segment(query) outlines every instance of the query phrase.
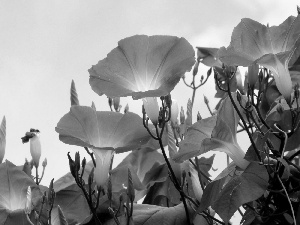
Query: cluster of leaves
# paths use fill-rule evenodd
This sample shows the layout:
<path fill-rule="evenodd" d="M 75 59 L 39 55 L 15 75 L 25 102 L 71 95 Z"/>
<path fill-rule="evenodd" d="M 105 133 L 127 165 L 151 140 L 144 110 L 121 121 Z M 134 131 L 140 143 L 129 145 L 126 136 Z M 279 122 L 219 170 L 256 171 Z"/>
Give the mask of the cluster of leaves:
<path fill-rule="evenodd" d="M 300 16 L 291 16 L 278 26 L 268 27 L 250 19 L 244 19 L 234 28 L 230 45 L 219 49 L 202 47 L 197 47 L 197 61 L 192 46 L 183 38 L 167 36 L 152 36 L 138 35 L 121 40 L 116 48 L 89 70 L 91 88 L 100 95 L 107 95 L 111 112 L 97 111 L 94 103 L 89 107 L 80 105 L 74 82 L 71 85 L 71 110 L 62 117 L 55 128 L 62 142 L 82 148 L 91 156 L 91 162 L 81 158 L 77 151 L 74 158 L 68 153 L 70 172 L 46 187 L 40 185 L 40 179 L 31 175 L 33 164 L 27 162 L 22 166 L 16 166 L 7 161 L 0 164 L 0 220 L 1 224 L 154 224 L 227 224 L 237 210 L 242 214 L 242 224 L 297 224 L 300 220 L 300 200 L 299 131 L 300 118 L 299 100 L 300 92 L 298 82 L 300 71 Z M 209 100 L 204 98 L 212 116 L 203 119 L 198 112 L 197 122 L 193 123 L 192 111 L 197 89 L 206 83 L 213 73 L 216 86 L 216 98 L 221 98 L 213 113 L 209 106 Z M 179 120 L 175 102 L 171 98 L 170 93 L 181 78 L 194 92 L 187 104 L 186 117 L 182 107 Z M 214 159 L 214 155 L 209 158 L 197 157 L 209 151 L 223 151 L 233 160 L 213 181 L 209 175 Z M 128 104 L 121 114 L 120 97 L 131 96 L 135 99 L 143 99 L 143 118 L 129 111 Z M 238 132 L 246 132 L 251 144 L 245 155 L 236 138 Z M 0 129 L 0 153 L 5 151 L 6 121 L 4 116 Z M 114 153 L 130 152 L 116 168 L 111 169 Z M 206 76 L 197 81 L 200 64 L 209 66 Z M 238 66 L 248 66 L 244 84 Z M 192 80 L 189 85 L 184 74 L 193 68 Z M 38 167 L 39 156 L 34 165 Z M 222 220 L 217 219 L 216 212 Z"/>

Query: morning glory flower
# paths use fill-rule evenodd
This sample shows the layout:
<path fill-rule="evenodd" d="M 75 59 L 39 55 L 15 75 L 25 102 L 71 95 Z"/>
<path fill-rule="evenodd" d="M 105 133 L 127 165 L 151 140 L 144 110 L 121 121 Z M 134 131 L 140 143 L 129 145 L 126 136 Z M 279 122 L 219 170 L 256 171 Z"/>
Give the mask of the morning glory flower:
<path fill-rule="evenodd" d="M 146 109 L 157 109 L 156 99 L 148 99 L 148 97 L 156 97 L 165 96 L 171 92 L 182 77 L 184 76 L 185 72 L 190 71 L 195 62 L 195 53 L 193 48 L 186 39 L 173 36 L 157 36 L 136 35 L 118 41 L 118 47 L 114 48 L 105 58 L 89 69 L 90 77 L 90 84 L 93 90 L 100 96 L 104 94 L 110 97 L 117 97 L 132 96 L 134 100 L 144 98 L 144 104 L 147 114 L 153 122 L 157 120 L 156 116 L 159 112 L 150 111 Z"/>
<path fill-rule="evenodd" d="M 63 142 L 67 144 L 87 147 L 92 150 L 95 156 L 96 160 L 95 176 L 94 177 L 98 186 L 103 186 L 107 180 L 112 156 L 115 152 L 118 153 L 137 149 L 142 145 L 147 143 L 151 138 L 148 133 L 143 127 L 142 120 L 138 115 L 130 112 L 123 114 L 116 112 L 101 112 L 97 111 L 91 107 L 81 106 L 75 106 L 75 105 L 70 108 L 70 112 L 63 116 L 58 123 L 55 129 L 59 134 L 59 139 Z"/>

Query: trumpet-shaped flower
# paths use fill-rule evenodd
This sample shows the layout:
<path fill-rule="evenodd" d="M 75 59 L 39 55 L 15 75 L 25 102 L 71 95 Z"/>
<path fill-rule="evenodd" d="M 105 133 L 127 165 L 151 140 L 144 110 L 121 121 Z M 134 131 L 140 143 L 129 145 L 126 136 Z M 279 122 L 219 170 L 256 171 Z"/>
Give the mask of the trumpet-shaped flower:
<path fill-rule="evenodd" d="M 170 93 L 178 82 L 185 72 L 190 71 L 195 61 L 194 57 L 195 53 L 192 46 L 185 39 L 172 36 L 155 36 L 138 35 L 126 38 L 118 42 L 118 46 L 109 53 L 106 58 L 100 61 L 89 70 L 90 76 L 90 85 L 95 92 L 100 95 L 104 94 L 110 97 L 132 96 L 134 100 L 147 97 L 157 97 L 164 96 Z"/>
<path fill-rule="evenodd" d="M 242 169 L 245 170 L 249 163 L 248 161 L 244 159 L 245 153 L 241 148 L 237 142 L 237 126 L 240 118 L 234 108 L 228 96 L 223 102 L 220 108 L 218 109 L 217 116 L 210 117 L 199 121 L 192 125 L 188 130 L 184 140 L 180 142 L 179 149 L 178 153 L 172 158 L 177 162 L 183 162 L 183 161 L 209 151 L 220 151 L 226 153 L 234 162 L 238 166 Z M 236 94 L 232 94 L 236 104 L 241 111 L 241 107 L 237 101 Z"/>
<path fill-rule="evenodd" d="M 231 42 L 228 48 L 222 47 L 218 53 L 220 60 L 226 64 L 240 66 L 248 66 L 254 63 L 256 63 L 269 69 L 273 72 L 277 88 L 287 101 L 290 99 L 290 95 L 292 91 L 292 82 L 289 74 L 288 67 L 292 66 L 298 58 L 300 54 L 299 48 L 300 44 L 300 16 L 298 15 L 297 17 L 289 16 L 283 23 L 278 26 L 273 26 L 271 27 L 263 25 L 251 19 L 245 18 L 234 28 L 232 35 Z"/>
<path fill-rule="evenodd" d="M 129 112 L 125 114 L 114 112 L 98 112 L 91 107 L 81 106 L 72 106 L 69 113 L 63 116 L 58 123 L 55 129 L 59 134 L 59 139 L 66 144 L 75 145 L 89 148 L 93 151 L 96 158 L 95 180 L 99 186 L 103 185 L 107 179 L 110 166 L 111 159 L 114 152 L 118 153 L 133 150 L 148 142 L 151 138 L 143 126 L 142 119 L 136 114 Z"/>

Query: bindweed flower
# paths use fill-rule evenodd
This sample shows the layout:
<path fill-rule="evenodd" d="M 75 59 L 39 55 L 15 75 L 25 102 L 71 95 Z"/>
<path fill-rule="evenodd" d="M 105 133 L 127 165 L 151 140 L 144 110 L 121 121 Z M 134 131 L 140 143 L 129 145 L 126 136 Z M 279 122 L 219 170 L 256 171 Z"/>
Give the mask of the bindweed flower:
<path fill-rule="evenodd" d="M 156 101 L 154 97 L 166 96 L 173 90 L 175 86 L 184 75 L 185 72 L 190 71 L 195 62 L 193 47 L 188 43 L 186 39 L 172 36 L 155 36 L 138 35 L 126 38 L 118 42 L 118 47 L 114 49 L 108 54 L 106 58 L 100 61 L 89 70 L 90 76 L 90 85 L 95 92 L 100 95 L 104 94 L 110 97 L 114 97 L 131 96 L 135 99 L 143 99 L 144 105 L 148 116 L 152 122 L 156 123 L 158 110 Z"/>
<path fill-rule="evenodd" d="M 176 100 L 172 99 L 171 112 L 171 120 L 172 124 L 176 125 L 174 124 L 178 123 L 178 118 L 177 120 L 179 113 L 179 108 L 178 104 Z"/>
<path fill-rule="evenodd" d="M 147 115 L 150 119 L 153 124 L 157 126 L 159 114 L 159 106 L 156 97 L 146 97 L 148 98 L 143 98 L 143 104 Z"/>
<path fill-rule="evenodd" d="M 90 148 L 93 152 L 96 158 L 96 167 L 94 173 L 94 178 L 98 186 L 99 187 L 104 185 L 108 177 L 111 161 L 114 152 L 118 153 L 133 150 L 148 142 L 151 138 L 150 136 L 144 127 L 142 122 L 142 118 L 135 114 L 130 112 L 124 114 L 116 112 L 103 112 L 95 111 L 93 108 L 84 106 L 72 106 L 69 113 L 63 116 L 58 123 L 55 129 L 59 134 L 59 139 L 63 142 L 67 144 L 80 146 Z"/>

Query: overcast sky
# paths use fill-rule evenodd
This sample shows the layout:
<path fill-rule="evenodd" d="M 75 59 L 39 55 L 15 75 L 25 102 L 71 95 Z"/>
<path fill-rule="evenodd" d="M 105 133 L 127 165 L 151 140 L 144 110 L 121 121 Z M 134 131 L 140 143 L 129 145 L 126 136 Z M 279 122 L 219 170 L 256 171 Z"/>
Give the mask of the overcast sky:
<path fill-rule="evenodd" d="M 0 121 L 5 114 L 7 122 L 7 141 L 5 158 L 18 165 L 23 164 L 25 156 L 30 160 L 29 144 L 22 144 L 21 138 L 31 127 L 41 130 L 42 146 L 42 159 L 47 156 L 48 164 L 43 184 L 48 185 L 52 177 L 56 179 L 69 171 L 66 153 L 71 150 L 72 156 L 77 151 L 84 152 L 82 148 L 61 143 L 54 129 L 60 118 L 69 111 L 70 103 L 70 91 L 71 79 L 75 82 L 81 105 L 90 105 L 94 100 L 97 110 L 109 110 L 106 96 L 100 97 L 92 91 L 89 85 L 89 78 L 88 69 L 102 59 L 115 47 L 120 39 L 137 34 L 158 35 L 172 35 L 186 38 L 193 46 L 214 47 L 228 46 L 233 28 L 245 17 L 251 18 L 265 24 L 277 25 L 291 15 L 297 16 L 296 6 L 299 1 L 293 0 L 286 1 L 282 0 L 254 0 L 248 1 L 234 0 L 230 1 L 202 0 L 175 1 L 157 0 L 146 1 L 140 0 L 121 1 L 77 0 L 53 0 L 49 1 L 17 0 L 0 0 Z M 198 91 L 195 104 L 194 112 L 199 111 L 204 118 L 209 115 L 203 101 L 203 93 L 212 99 L 215 92 L 212 78 L 207 85 Z M 172 97 L 178 99 L 179 105 L 186 107 L 187 99 L 191 97 L 192 91 L 180 83 L 172 93 Z M 134 101 L 130 99 L 122 99 L 121 103 L 124 107 L 128 101 L 130 110 L 140 114 L 141 108 L 141 101 Z M 201 67 L 200 73 L 206 74 L 206 68 Z M 241 143 L 245 151 L 248 143 Z M 217 101 L 211 100 L 213 106 Z"/>

